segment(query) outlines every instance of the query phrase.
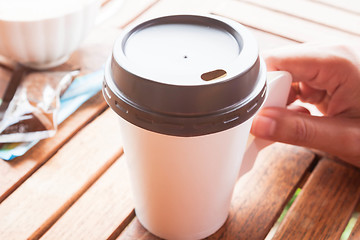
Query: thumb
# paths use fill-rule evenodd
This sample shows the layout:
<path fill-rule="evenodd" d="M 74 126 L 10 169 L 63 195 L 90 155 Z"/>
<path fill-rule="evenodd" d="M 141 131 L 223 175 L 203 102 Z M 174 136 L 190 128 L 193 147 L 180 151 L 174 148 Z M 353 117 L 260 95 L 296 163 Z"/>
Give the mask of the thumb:
<path fill-rule="evenodd" d="M 324 151 L 339 157 L 355 165 L 360 166 L 360 120 L 336 117 L 318 117 L 281 108 L 265 108 L 255 116 L 252 127 L 251 132 L 254 136 L 270 140 L 296 145 L 313 148 Z"/>

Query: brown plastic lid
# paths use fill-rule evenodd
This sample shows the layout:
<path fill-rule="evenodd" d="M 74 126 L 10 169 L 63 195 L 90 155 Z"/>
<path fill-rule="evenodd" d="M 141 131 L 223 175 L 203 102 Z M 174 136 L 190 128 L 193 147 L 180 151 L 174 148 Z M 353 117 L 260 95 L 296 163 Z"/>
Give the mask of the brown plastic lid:
<path fill-rule="evenodd" d="M 106 101 L 115 112 L 126 120 L 142 128 L 163 134 L 179 136 L 198 136 L 222 131 L 238 125 L 252 117 L 262 104 L 265 98 L 266 86 L 266 68 L 258 53 L 257 42 L 250 32 L 242 25 L 234 21 L 216 16 L 182 15 L 172 15 L 158 18 L 141 23 L 124 31 L 114 44 L 113 52 L 106 65 L 103 92 Z"/>

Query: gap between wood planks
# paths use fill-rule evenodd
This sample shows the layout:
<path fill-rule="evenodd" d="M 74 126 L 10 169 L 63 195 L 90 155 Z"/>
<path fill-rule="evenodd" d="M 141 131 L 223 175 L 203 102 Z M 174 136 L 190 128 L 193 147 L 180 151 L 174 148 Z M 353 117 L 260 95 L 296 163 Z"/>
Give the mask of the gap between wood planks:
<path fill-rule="evenodd" d="M 353 231 L 357 222 L 358 222 L 360 213 L 360 201 L 359 201 L 350 218 L 344 231 L 341 236 L 341 240 L 350 239 L 350 234 L 353 234 Z"/>
<path fill-rule="evenodd" d="M 62 125 L 66 122 L 69 122 L 74 116 L 78 112 L 82 109 L 84 109 L 88 106 L 90 102 L 96 102 L 101 105 L 98 106 L 96 111 L 90 114 L 88 119 L 81 123 L 76 130 L 68 136 L 66 136 L 58 142 L 59 141 L 54 141 L 54 142 L 60 146 L 51 151 L 46 155 L 44 160 L 34 164 L 34 165 L 26 170 L 26 172 L 17 174 L 16 178 L 16 182 L 12 183 L 6 189 L 2 195 L 0 192 L 0 203 L 3 201 L 12 193 L 27 179 L 43 165 L 53 156 L 54 156 L 59 149 L 65 144 L 79 131 L 101 114 L 107 109 L 107 104 L 102 100 L 101 91 L 96 95 L 86 102 L 73 114 L 67 119 L 65 121 Z M 150 8 L 160 0 L 154 0 L 144 6 L 140 12 L 128 18 L 130 19 L 123 24 L 120 26 L 123 28 L 132 23 L 140 16 L 146 12 Z M 19 157 L 15 159 L 8 163 L 12 166 L 16 165 L 19 161 L 24 161 L 25 159 Z M 37 144 L 37 146 L 40 144 L 46 145 L 53 142 L 51 139 L 46 139 Z M 132 2 L 130 8 L 135 8 Z M 99 101 L 103 101 L 103 104 L 99 103 Z M 30 148 L 30 152 L 32 151 Z"/>
<path fill-rule="evenodd" d="M 39 228 L 27 239 L 38 239 L 55 224 L 58 219 L 60 219 L 63 214 L 82 196 L 100 177 L 120 158 L 123 153 L 123 149 L 121 148 L 117 154 L 115 155 L 102 166 L 86 183 L 83 187 L 78 190 L 69 200 L 64 203 L 62 207 L 61 207 L 48 219 L 42 224 L 43 228 Z"/>
<path fill-rule="evenodd" d="M 320 160 L 321 160 L 322 156 L 317 153 L 314 153 L 314 159 L 304 173 L 302 177 L 299 181 L 296 188 L 294 188 L 292 193 L 290 194 L 288 199 L 285 202 L 281 212 L 274 224 L 267 235 L 264 240 L 271 240 L 275 234 L 279 227 L 284 217 L 288 211 L 292 204 L 292 203 L 297 199 L 293 197 L 298 194 L 297 191 L 298 189 L 302 190 L 303 187 L 309 178 L 311 174 L 316 167 Z"/>
<path fill-rule="evenodd" d="M 325 6 L 332 7 L 341 10 L 345 12 L 347 12 L 351 14 L 358 15 L 360 14 L 360 11 L 356 9 L 357 10 L 351 9 L 352 8 L 348 5 L 347 5 L 346 1 L 336 1 L 318 0 L 311 0 L 309 1 L 316 2 Z M 343 5 L 344 3 L 345 5 L 345 6 Z"/>
<path fill-rule="evenodd" d="M 107 239 L 108 240 L 116 240 L 127 226 L 134 220 L 136 216 L 135 213 L 135 209 L 133 209 L 130 213 L 124 220 L 124 221 L 120 223 L 120 224 L 115 230 Z"/>
<path fill-rule="evenodd" d="M 136 15 L 129 21 L 119 26 L 119 28 L 123 29 L 134 22 L 135 21 L 144 14 L 150 9 L 152 8 L 160 2 L 160 0 L 154 0 L 154 1 L 141 11 Z"/>
<path fill-rule="evenodd" d="M 263 4 L 248 0 L 237 0 L 248 4 L 253 6 L 265 9 L 277 13 L 296 18 L 307 22 L 312 23 L 319 25 L 336 30 L 349 34 L 356 36 L 360 36 L 360 34 L 353 31 L 347 30 L 343 28 L 341 28 L 337 26 L 330 25 L 323 22 L 318 21 L 310 19 L 306 17 L 301 16 L 291 13 L 286 12 L 286 11 L 271 7 L 267 5 L 263 5 Z M 328 6 L 337 10 L 339 9 L 332 7 L 334 6 Z M 314 2 L 316 3 L 314 4 L 322 4 L 320 3 Z M 360 15 L 357 13 L 353 15 Z"/>
<path fill-rule="evenodd" d="M 263 30 L 265 29 L 258 28 L 249 24 L 244 23 L 240 22 L 241 24 L 242 25 L 248 28 L 257 30 L 258 31 L 262 31 L 260 32 L 266 33 L 270 35 L 278 37 L 291 41 L 298 43 L 303 43 L 303 42 L 289 37 L 274 33 L 274 32 Z M 239 22 L 239 21 L 235 19 L 228 16 L 224 15 L 214 12 L 210 13 L 219 16 L 228 18 L 233 20 L 234 21 Z"/>
<path fill-rule="evenodd" d="M 359 184 L 359 169 L 340 161 L 334 160 L 324 157 L 320 161 L 310 178 L 304 186 L 302 191 L 289 210 L 274 237 L 274 239 L 281 239 L 285 238 L 291 234 L 293 239 L 301 239 L 308 238 L 321 239 L 328 237 L 339 239 L 346 227 L 358 203 L 360 191 Z"/>
<path fill-rule="evenodd" d="M 40 161 L 31 168 L 27 170 L 25 174 L 18 179 L 15 183 L 4 192 L 4 194 L 0 195 L 0 203 L 2 202 L 12 193 L 27 179 L 34 173 L 58 152 L 64 144 L 65 144 L 75 135 L 88 124 L 98 117 L 100 115 L 107 109 L 107 105 L 102 104 L 102 107 L 100 102 L 103 102 L 102 97 L 98 95 L 102 93 L 100 92 L 95 95 L 95 96 L 91 98 L 78 109 L 77 112 L 84 110 L 92 104 L 100 104 L 92 114 L 90 114 L 88 119 L 80 124 L 78 128 L 73 132 L 65 137 L 59 142 L 54 138 L 46 139 L 38 143 L 35 147 L 41 145 L 45 146 L 49 143 L 59 144 L 59 147 L 49 152 L 46 156 L 44 161 Z M 76 112 L 72 115 L 61 124 L 60 127 L 65 124 L 65 125 L 69 122 L 71 122 L 73 118 L 77 118 L 77 114 Z M 20 162 L 24 160 L 23 157 L 18 157 L 7 164 L 15 165 Z M 33 151 L 31 148 L 29 152 Z"/>
<path fill-rule="evenodd" d="M 358 41 L 358 36 L 334 29 L 310 22 L 299 19 L 299 18 L 275 12 L 262 7 L 255 6 L 246 2 L 234 0 L 228 0 L 219 5 L 213 12 L 224 14 L 237 20 L 238 21 L 263 29 L 291 38 L 304 42 L 309 41 L 342 41 L 345 39 L 353 41 Z M 299 27 L 303 29 L 303 31 L 298 31 Z M 260 18 L 257 16 L 263 16 Z"/>

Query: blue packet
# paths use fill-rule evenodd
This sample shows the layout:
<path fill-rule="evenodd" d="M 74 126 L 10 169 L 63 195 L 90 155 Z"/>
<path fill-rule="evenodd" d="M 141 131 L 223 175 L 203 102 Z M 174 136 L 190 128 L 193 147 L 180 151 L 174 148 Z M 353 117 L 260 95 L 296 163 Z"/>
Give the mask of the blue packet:
<path fill-rule="evenodd" d="M 74 112 L 85 102 L 101 90 L 102 86 L 103 74 L 102 68 L 101 70 L 82 76 L 76 78 L 62 95 L 60 99 L 60 107 L 58 113 L 56 117 L 57 124 L 59 124 L 67 118 Z M 40 141 L 35 139 L 35 141 L 25 142 L 20 142 L 4 143 L 0 148 L 0 157 L 4 160 L 11 160 L 26 153 L 30 149 Z"/>

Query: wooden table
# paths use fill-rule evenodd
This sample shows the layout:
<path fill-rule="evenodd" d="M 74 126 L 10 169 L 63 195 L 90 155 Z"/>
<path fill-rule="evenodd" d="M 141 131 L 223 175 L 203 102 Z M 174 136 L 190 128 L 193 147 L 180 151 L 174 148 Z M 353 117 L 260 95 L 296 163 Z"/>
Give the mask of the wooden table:
<path fill-rule="evenodd" d="M 99 92 L 65 121 L 61 125 L 55 137 L 41 141 L 26 154 L 11 161 L 0 161 L 0 239 L 157 239 L 140 225 L 134 213 L 122 148 L 118 133 L 118 125 L 115 114 L 108 108 Z M 315 153 L 307 149 L 277 143 L 263 150 L 258 157 L 257 162 L 253 170 L 238 181 L 234 194 L 229 218 L 224 226 L 208 239 L 339 239 L 352 216 L 352 227 L 358 215 L 358 202 L 360 194 L 360 173 L 358 169 Z M 258 39 L 261 51 L 290 44 L 297 44 L 308 41 L 349 40 L 356 40 L 360 43 L 360 3 L 355 0 L 217 0 L 188 1 L 176 0 L 126 0 L 118 13 L 95 28 L 81 48 L 71 59 L 89 72 L 98 70 L 109 54 L 114 40 L 124 27 L 133 22 L 165 14 L 189 12 L 194 13 L 211 13 L 228 17 L 238 21 L 248 27 Z M 296 199 L 280 222 L 279 217 L 298 188 L 301 190 Z M 349 239 L 360 239 L 360 221 L 356 221 Z"/>

